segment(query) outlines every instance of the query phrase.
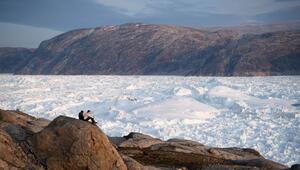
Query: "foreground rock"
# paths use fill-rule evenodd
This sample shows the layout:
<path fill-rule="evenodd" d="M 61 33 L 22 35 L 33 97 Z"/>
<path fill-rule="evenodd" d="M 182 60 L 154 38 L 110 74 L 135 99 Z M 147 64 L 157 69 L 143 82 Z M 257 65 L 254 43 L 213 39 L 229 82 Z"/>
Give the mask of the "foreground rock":
<path fill-rule="evenodd" d="M 3 170 L 12 169 L 44 169 L 34 161 L 29 158 L 22 149 L 4 130 L 0 129 L 0 170 L 5 169 Z"/>
<path fill-rule="evenodd" d="M 51 170 L 70 169 L 87 169 L 94 170 L 98 169 L 109 170 L 125 170 L 127 169 L 121 157 L 109 141 L 105 134 L 97 127 L 86 122 L 71 118 L 62 116 L 55 119 L 46 127 L 48 120 L 37 119 L 24 113 L 16 111 L 8 111 L 0 110 L 0 169 L 47 169 Z"/>
<path fill-rule="evenodd" d="M 37 119 L 22 112 L 16 111 L 5 111 L 0 109 L 0 169 L 44 169 L 31 155 L 26 153 L 22 148 L 22 144 L 26 139 L 26 138 L 39 131 L 43 129 L 43 128 L 50 122 L 44 119 Z"/>
<path fill-rule="evenodd" d="M 37 119 L 22 112 L 16 111 L 8 111 L 0 110 L 0 169 L 47 169 L 51 170 L 70 169 L 75 169 L 132 170 L 171 170 L 175 169 L 188 170 L 195 170 L 199 169 L 210 170 L 247 170 L 253 169 L 262 170 L 298 170 L 300 166 L 295 164 L 290 168 L 275 162 L 266 159 L 253 149 L 233 148 L 211 148 L 197 142 L 179 139 L 171 139 L 167 141 L 163 141 L 144 134 L 136 133 L 132 133 L 123 137 L 112 137 L 108 138 L 98 127 L 86 122 L 64 116 L 60 116 L 51 122 L 44 119 Z"/>
<path fill-rule="evenodd" d="M 120 143 L 116 143 L 118 147 L 119 152 L 130 157 L 144 165 L 167 169 L 179 168 L 188 169 L 259 169 L 268 169 L 272 170 L 279 169 L 286 169 L 287 167 L 264 158 L 256 151 L 252 149 L 230 148 L 210 148 L 196 142 L 187 140 L 173 139 L 167 141 L 163 141 L 149 137 L 149 136 L 137 133 L 132 133 L 124 137 L 124 141 Z"/>
<path fill-rule="evenodd" d="M 53 120 L 45 129 L 29 138 L 28 141 L 34 154 L 38 158 L 39 162 L 49 169 L 96 169 L 110 169 L 123 170 L 127 169 L 123 161 L 104 133 L 98 128 L 90 123 L 62 116 L 60 116 Z"/>
<path fill-rule="evenodd" d="M 17 135 L 21 135 L 19 134 L 23 132 L 17 132 L 19 131 L 23 131 L 20 129 L 22 129 L 28 133 L 32 133 L 30 134 L 36 133 L 40 131 L 46 127 L 50 122 L 49 120 L 44 119 L 40 118 L 36 118 L 20 111 L 9 111 L 1 110 L 0 108 L 0 126 L 2 129 L 6 129 L 8 133 L 14 137 L 19 138 Z"/>

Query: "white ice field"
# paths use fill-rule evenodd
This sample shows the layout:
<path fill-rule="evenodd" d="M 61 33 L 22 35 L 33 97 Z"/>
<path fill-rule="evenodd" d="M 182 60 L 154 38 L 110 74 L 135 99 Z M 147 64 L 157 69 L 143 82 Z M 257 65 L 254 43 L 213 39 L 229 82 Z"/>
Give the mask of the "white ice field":
<path fill-rule="evenodd" d="M 24 76 L 0 75 L 0 109 L 17 109 L 41 117 L 52 119 L 59 115 L 64 115 L 76 117 L 79 111 L 89 109 L 93 111 L 100 127 L 110 136 L 122 136 L 134 131 L 151 135 L 162 139 L 177 138 L 191 139 L 210 146 L 227 147 L 248 147 L 256 149 L 267 158 L 289 165 L 300 162 L 300 76 L 274 77 L 236 77 L 232 78 L 156 76 Z"/>

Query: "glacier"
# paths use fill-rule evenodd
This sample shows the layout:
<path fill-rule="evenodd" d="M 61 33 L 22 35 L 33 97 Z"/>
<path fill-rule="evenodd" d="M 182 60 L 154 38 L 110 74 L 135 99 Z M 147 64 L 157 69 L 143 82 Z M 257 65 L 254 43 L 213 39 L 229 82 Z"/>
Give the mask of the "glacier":
<path fill-rule="evenodd" d="M 110 136 L 122 136 L 134 131 L 151 135 L 162 139 L 179 138 L 194 140 L 209 146 L 226 147 L 247 147 L 256 149 L 266 158 L 289 165 L 300 163 L 300 76 L 256 77 L 192 77 L 170 76 L 35 76 L 9 75 L 1 74 L 0 79 L 0 109 L 18 109 L 38 117 L 53 119 L 57 116 L 64 115 L 76 118 L 80 110 L 92 110 L 100 128 Z"/>

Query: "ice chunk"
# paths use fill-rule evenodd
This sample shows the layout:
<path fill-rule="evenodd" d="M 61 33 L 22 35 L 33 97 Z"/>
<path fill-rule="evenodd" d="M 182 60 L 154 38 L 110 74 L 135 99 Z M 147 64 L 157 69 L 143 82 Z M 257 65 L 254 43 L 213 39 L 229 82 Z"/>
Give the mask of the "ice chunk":
<path fill-rule="evenodd" d="M 192 91 L 189 89 L 181 87 L 177 87 L 173 89 L 175 90 L 174 91 L 175 95 L 180 96 L 185 96 L 192 95 Z"/>

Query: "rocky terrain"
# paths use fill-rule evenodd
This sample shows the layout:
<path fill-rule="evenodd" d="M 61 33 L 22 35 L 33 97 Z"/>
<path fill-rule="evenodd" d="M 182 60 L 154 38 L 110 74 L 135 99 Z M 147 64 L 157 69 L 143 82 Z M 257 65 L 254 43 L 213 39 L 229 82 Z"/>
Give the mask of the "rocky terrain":
<path fill-rule="evenodd" d="M 116 26 L 111 26 L 76 30 L 64 33 L 49 40 L 43 41 L 27 60 L 23 62 L 22 66 L 10 71 L 11 73 L 20 74 L 68 74 L 74 75 L 82 74 L 95 75 L 99 74 L 110 75 L 199 75 L 224 76 L 242 76 L 265 75 L 300 75 L 300 30 L 295 28 L 289 30 L 285 27 L 276 26 L 270 33 L 260 27 L 255 30 L 252 25 L 252 28 L 223 28 L 219 29 L 178 27 L 174 26 L 132 23 Z M 0 64 L 10 68 L 10 64 L 3 64 L 8 61 L 4 60 Z"/>
<path fill-rule="evenodd" d="M 10 111 L 0 110 L 0 169 L 57 169 L 80 169 L 127 170 L 170 170 L 175 169 L 188 170 L 186 169 L 225 170 L 233 169 L 240 170 L 260 169 L 271 170 L 281 169 L 290 170 L 296 170 L 300 169 L 300 165 L 294 165 L 290 168 L 275 162 L 266 159 L 258 152 L 252 149 L 244 148 L 215 148 L 206 146 L 197 142 L 179 139 L 171 139 L 164 141 L 139 133 L 132 133 L 123 137 L 107 137 L 98 127 L 86 122 L 72 118 L 63 116 L 58 117 L 52 121 L 36 118 L 19 111 Z"/>

